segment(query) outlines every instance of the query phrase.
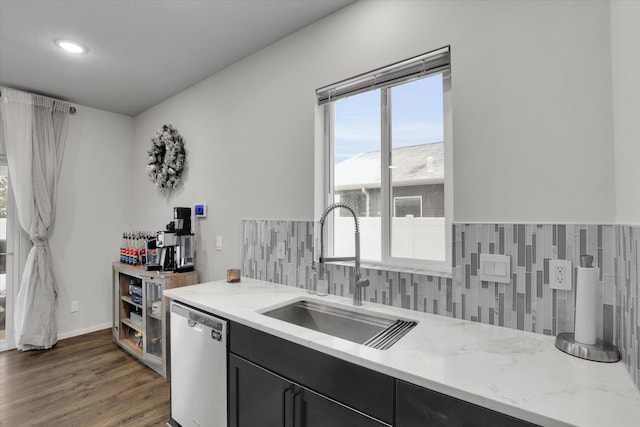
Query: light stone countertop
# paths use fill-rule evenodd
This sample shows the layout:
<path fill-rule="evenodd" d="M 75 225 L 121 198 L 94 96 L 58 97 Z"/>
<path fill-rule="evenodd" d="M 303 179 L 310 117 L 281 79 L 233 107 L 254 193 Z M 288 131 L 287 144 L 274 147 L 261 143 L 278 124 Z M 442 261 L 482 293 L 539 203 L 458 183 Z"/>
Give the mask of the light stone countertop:
<path fill-rule="evenodd" d="M 632 380 L 623 363 L 601 363 L 588 361 L 571 356 L 555 349 L 553 337 L 365 302 L 361 308 L 353 307 L 351 299 L 331 295 L 320 297 L 300 289 L 242 277 L 241 283 L 212 282 L 166 290 L 164 295 L 210 313 L 394 377 L 531 422 L 546 426 L 640 426 L 640 392 Z M 265 316 L 261 312 L 303 299 L 346 306 L 352 310 L 377 313 L 418 321 L 418 325 L 388 350 L 378 350 Z"/>

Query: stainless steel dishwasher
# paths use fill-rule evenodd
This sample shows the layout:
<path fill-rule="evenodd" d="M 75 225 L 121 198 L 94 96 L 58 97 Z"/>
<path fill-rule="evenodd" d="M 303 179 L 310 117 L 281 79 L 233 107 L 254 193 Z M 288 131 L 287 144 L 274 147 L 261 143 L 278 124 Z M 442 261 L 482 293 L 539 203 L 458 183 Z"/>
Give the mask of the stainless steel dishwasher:
<path fill-rule="evenodd" d="M 172 301 L 170 307 L 171 375 L 170 379 L 171 397 L 171 420 L 169 425 L 213 427 L 227 427 L 227 322 L 211 315 Z"/>

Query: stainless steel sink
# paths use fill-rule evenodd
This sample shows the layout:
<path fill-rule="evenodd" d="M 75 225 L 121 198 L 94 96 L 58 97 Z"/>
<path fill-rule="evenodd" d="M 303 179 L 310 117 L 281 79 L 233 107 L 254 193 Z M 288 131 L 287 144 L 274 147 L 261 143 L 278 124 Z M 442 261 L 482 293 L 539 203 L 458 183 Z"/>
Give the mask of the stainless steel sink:
<path fill-rule="evenodd" d="M 290 304 L 262 313 L 267 316 L 330 335 L 375 348 L 384 349 L 388 348 L 408 332 L 417 323 L 400 319 L 392 319 L 314 302 L 308 301 L 297 301 Z"/>

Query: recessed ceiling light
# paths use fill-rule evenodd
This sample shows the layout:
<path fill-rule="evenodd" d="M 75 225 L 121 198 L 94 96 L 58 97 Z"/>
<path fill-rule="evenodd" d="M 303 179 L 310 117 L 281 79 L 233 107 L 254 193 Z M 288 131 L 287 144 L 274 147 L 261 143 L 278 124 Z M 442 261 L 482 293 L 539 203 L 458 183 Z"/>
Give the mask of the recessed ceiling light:
<path fill-rule="evenodd" d="M 76 42 L 68 40 L 55 40 L 56 45 L 68 52 L 76 54 L 80 54 L 87 53 L 88 49 L 82 45 Z"/>

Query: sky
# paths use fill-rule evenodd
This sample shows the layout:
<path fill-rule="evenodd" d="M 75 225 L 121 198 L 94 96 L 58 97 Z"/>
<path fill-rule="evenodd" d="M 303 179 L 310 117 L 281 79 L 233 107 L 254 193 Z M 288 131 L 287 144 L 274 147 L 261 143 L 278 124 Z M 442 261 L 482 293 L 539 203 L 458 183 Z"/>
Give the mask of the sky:
<path fill-rule="evenodd" d="M 443 141 L 443 117 L 442 74 L 432 76 L 393 87 L 391 91 L 392 123 L 392 148 Z M 380 90 L 374 90 L 339 100 L 335 102 L 335 160 L 336 164 L 360 153 L 380 150 Z"/>

